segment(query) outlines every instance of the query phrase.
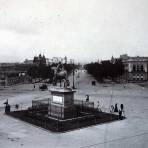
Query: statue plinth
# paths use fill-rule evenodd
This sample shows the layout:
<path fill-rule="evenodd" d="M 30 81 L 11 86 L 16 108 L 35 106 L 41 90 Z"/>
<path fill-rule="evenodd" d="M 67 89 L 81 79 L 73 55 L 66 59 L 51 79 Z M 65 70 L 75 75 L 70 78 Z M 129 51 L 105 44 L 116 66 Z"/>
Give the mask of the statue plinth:
<path fill-rule="evenodd" d="M 53 88 L 51 89 L 50 90 L 52 96 L 51 101 L 50 105 L 49 103 L 48 115 L 50 116 L 58 118 L 66 118 L 66 117 L 70 112 L 70 111 L 74 106 L 74 93 L 77 92 L 69 88 Z"/>

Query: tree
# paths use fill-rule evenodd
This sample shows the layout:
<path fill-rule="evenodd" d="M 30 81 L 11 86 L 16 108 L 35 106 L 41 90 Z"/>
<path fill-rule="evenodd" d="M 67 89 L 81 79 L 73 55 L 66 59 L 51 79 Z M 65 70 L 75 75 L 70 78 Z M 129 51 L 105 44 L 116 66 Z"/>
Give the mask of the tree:
<path fill-rule="evenodd" d="M 28 73 L 28 75 L 33 78 L 41 78 L 46 79 L 50 78 L 50 80 L 53 76 L 53 71 L 52 71 L 50 66 L 41 66 L 33 65 L 29 68 Z"/>
<path fill-rule="evenodd" d="M 103 81 L 104 78 L 109 78 L 113 80 L 117 80 L 117 78 L 118 78 L 122 75 L 123 75 L 124 70 L 124 66 L 121 60 L 122 59 L 116 59 L 114 63 L 113 64 L 110 60 L 102 61 L 101 63 L 95 62 L 97 63 L 91 63 L 87 64 L 84 66 L 85 68 L 88 72 L 89 73 L 95 77 L 98 81 Z"/>

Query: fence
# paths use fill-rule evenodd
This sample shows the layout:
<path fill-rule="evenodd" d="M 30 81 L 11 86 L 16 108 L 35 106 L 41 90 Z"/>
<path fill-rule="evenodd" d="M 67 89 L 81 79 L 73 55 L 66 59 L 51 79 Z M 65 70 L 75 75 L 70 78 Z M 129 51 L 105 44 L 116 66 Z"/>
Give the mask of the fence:
<path fill-rule="evenodd" d="M 46 99 L 38 100 L 32 100 L 32 107 L 37 107 L 41 106 L 48 105 L 51 103 L 51 98 L 44 98 Z"/>
<path fill-rule="evenodd" d="M 11 112 L 16 111 L 27 110 L 29 107 L 29 105 L 23 104 L 14 104 L 10 106 L 10 108 Z"/>
<path fill-rule="evenodd" d="M 70 106 L 64 106 L 59 104 L 59 105 L 52 104 L 51 99 L 52 98 L 44 98 L 46 99 L 36 100 L 32 100 L 32 107 L 28 106 L 30 105 L 19 104 L 11 105 L 11 111 L 15 111 L 26 110 L 31 109 L 34 114 L 40 114 L 58 118 L 63 118 L 67 119 L 71 117 L 73 118 L 90 114 L 94 113 L 100 111 L 98 112 L 103 112 L 110 113 L 110 109 L 109 108 L 101 107 L 99 109 L 94 107 L 94 102 L 85 101 L 81 100 L 74 100 L 74 104 Z"/>
<path fill-rule="evenodd" d="M 74 100 L 74 105 L 78 105 L 83 107 L 94 108 L 94 102 L 88 102 L 90 101 L 86 102 L 88 101 L 78 100 Z"/>
<path fill-rule="evenodd" d="M 45 114 L 45 113 L 52 117 L 60 118 L 64 118 L 77 117 L 82 115 L 82 111 L 84 115 L 84 112 L 88 113 L 92 112 L 92 111 L 94 108 L 94 102 L 88 102 L 81 100 L 74 100 L 74 104 L 70 106 L 64 106 L 61 104 L 56 105 L 58 104 L 54 104 L 50 101 L 52 101 L 51 98 L 44 98 L 46 99 L 38 100 L 33 100 L 32 103 L 32 109 L 34 113 L 38 113 Z"/>

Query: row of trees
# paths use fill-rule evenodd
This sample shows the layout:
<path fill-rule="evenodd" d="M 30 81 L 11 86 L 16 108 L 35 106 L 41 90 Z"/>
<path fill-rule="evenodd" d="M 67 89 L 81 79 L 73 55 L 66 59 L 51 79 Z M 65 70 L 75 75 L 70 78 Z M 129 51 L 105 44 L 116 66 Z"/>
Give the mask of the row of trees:
<path fill-rule="evenodd" d="M 109 79 L 116 80 L 122 76 L 124 71 L 124 66 L 121 60 L 122 59 L 117 59 L 113 62 L 109 61 L 111 60 L 102 61 L 101 63 L 95 62 L 97 63 L 91 63 L 87 64 L 84 66 L 86 70 L 87 70 L 89 74 L 93 75 L 98 81 L 103 81 L 103 79 L 107 78 Z"/>
<path fill-rule="evenodd" d="M 52 78 L 54 73 L 53 72 L 50 66 L 41 66 L 34 65 L 30 66 L 30 67 L 28 71 L 28 75 L 32 78 L 34 79 L 35 78 L 41 78 L 45 79 Z"/>

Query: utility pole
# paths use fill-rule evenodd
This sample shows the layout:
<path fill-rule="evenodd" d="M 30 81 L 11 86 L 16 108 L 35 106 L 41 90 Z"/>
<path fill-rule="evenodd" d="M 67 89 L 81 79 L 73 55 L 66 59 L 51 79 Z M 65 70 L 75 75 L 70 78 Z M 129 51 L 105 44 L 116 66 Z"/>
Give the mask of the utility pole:
<path fill-rule="evenodd" d="M 75 84 L 74 79 L 75 81 L 74 77 L 75 75 L 74 62 L 74 58 L 73 61 L 73 87 L 71 88 L 75 89 Z"/>

